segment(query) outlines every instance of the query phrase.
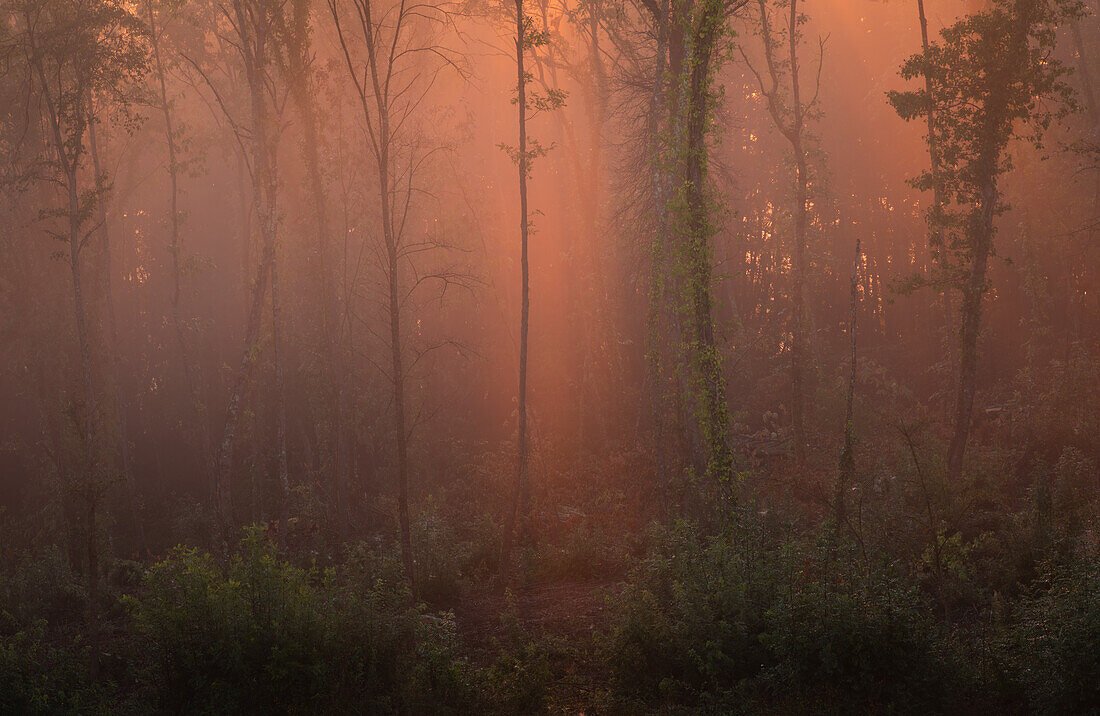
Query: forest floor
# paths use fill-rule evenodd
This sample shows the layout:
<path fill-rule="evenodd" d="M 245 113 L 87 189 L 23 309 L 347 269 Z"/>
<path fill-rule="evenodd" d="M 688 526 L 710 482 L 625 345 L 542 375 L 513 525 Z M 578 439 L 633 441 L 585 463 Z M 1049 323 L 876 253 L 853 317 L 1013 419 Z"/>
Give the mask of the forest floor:
<path fill-rule="evenodd" d="M 548 711 L 560 713 L 583 713 L 587 706 L 598 700 L 601 690 L 595 669 L 600 637 L 611 615 L 613 602 L 624 586 L 621 579 L 569 579 L 536 582 L 520 587 L 513 593 L 505 593 L 486 587 L 469 592 L 453 608 L 460 637 L 471 662 L 483 666 L 491 664 L 501 654 L 501 647 L 513 642 L 517 631 L 540 644 L 550 665 L 550 683 L 546 684 Z"/>
<path fill-rule="evenodd" d="M 621 580 L 601 579 L 567 580 L 532 583 L 519 588 L 513 593 L 502 593 L 489 587 L 473 589 L 452 607 L 459 633 L 472 659 L 478 661 L 492 657 L 497 651 L 495 645 L 509 638 L 510 618 L 512 614 L 527 634 L 583 640 L 598 631 L 605 625 L 610 609 L 610 598 L 619 592 L 623 584 Z"/>

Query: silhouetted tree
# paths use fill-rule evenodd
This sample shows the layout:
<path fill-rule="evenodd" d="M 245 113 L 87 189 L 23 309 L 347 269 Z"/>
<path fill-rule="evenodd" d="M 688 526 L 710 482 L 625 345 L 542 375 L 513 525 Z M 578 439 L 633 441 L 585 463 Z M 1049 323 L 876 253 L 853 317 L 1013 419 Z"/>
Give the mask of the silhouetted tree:
<path fill-rule="evenodd" d="M 936 77 L 931 89 L 889 93 L 889 101 L 904 119 L 936 115 L 930 142 L 935 144 L 941 163 L 938 183 L 929 169 L 916 182 L 924 190 L 941 183 L 944 210 L 930 214 L 934 232 L 942 232 L 943 240 L 935 254 L 938 274 L 929 279 L 960 291 L 962 298 L 959 314 L 959 365 L 951 441 L 947 456 L 948 476 L 956 480 L 960 475 L 970 430 L 979 369 L 978 340 L 981 329 L 982 301 L 988 290 L 988 263 L 994 252 L 995 218 L 1006 210 L 998 180 L 1013 167 L 1007 150 L 1012 139 L 1023 138 L 1040 145 L 1042 132 L 1073 105 L 1072 90 L 1065 80 L 1066 69 L 1053 55 L 1058 21 L 1077 11 L 1077 3 L 1056 0 L 995 0 L 990 9 L 968 16 L 943 31 L 942 39 L 906 61 L 901 70 L 903 78 Z"/>

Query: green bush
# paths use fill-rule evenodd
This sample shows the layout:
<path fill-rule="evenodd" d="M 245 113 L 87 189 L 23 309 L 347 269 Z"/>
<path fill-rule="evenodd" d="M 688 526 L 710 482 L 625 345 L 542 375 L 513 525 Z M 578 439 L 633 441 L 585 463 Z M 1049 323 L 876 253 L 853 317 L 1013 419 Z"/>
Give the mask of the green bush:
<path fill-rule="evenodd" d="M 1046 575 L 1038 581 L 1034 592 L 1020 604 L 1018 617 L 1005 644 L 1006 652 L 1005 661 L 1014 667 L 1015 676 L 1023 690 L 1032 710 L 1042 713 L 1097 713 L 1100 709 L 1100 564 L 1090 560 L 1049 567 Z"/>
<path fill-rule="evenodd" d="M 120 705 L 112 702 L 112 684 L 104 681 L 98 684 L 92 682 L 88 672 L 88 652 L 79 641 L 71 646 L 64 647 L 51 644 L 47 638 L 45 622 L 38 622 L 29 628 L 0 638 L 0 714 L 58 714 L 119 713 Z"/>
<path fill-rule="evenodd" d="M 759 638 L 767 650 L 770 665 L 760 679 L 770 692 L 792 698 L 802 694 L 814 694 L 813 699 L 850 707 L 877 710 L 939 711 L 965 695 L 967 680 L 931 617 L 932 609 L 917 589 L 886 569 L 867 564 L 862 570 L 850 549 L 835 543 L 828 534 L 816 544 L 792 545 L 782 561 L 789 582 L 775 590 L 775 600 L 766 612 L 767 626 Z"/>
<path fill-rule="evenodd" d="M 433 502 L 429 501 L 416 515 L 412 525 L 412 534 L 414 547 L 417 583 L 420 597 L 429 601 L 438 601 L 453 598 L 457 595 L 464 583 L 471 565 L 473 551 L 471 545 L 461 539 Z"/>
<path fill-rule="evenodd" d="M 548 690 L 553 677 L 553 661 L 560 651 L 552 641 L 544 635 L 530 635 L 518 617 L 514 601 L 508 594 L 508 607 L 501 616 L 502 636 L 494 642 L 496 656 L 492 663 L 481 672 L 482 698 L 486 706 L 492 713 L 511 714 L 539 713 L 546 710 Z"/>
<path fill-rule="evenodd" d="M 765 612 L 773 585 L 756 579 L 756 548 L 737 544 L 732 535 L 721 535 L 709 540 L 698 537 L 693 524 L 681 523 L 669 530 L 655 533 L 653 553 L 633 570 L 625 592 L 616 600 L 617 612 L 610 639 L 609 664 L 617 689 L 627 697 L 649 700 L 663 693 L 675 699 L 699 697 L 706 693 L 730 690 L 742 680 L 758 674 L 767 656 L 758 636 L 765 626 Z"/>
<path fill-rule="evenodd" d="M 930 611 L 917 590 L 883 569 L 862 569 L 850 548 L 836 541 L 828 530 L 817 541 L 795 540 L 776 544 L 762 526 L 743 516 L 739 523 L 712 537 L 699 536 L 694 525 L 684 523 L 656 536 L 654 552 L 634 570 L 618 605 L 608 653 L 609 665 L 621 699 L 651 704 L 654 700 L 723 710 L 748 703 L 814 710 L 824 704 L 857 709 L 938 708 L 969 685 L 928 615 Z"/>
<path fill-rule="evenodd" d="M 193 549 L 178 548 L 168 559 L 148 569 L 144 592 L 132 601 L 134 616 L 153 653 L 161 708 L 197 712 L 250 710 L 268 713 L 326 708 L 380 712 L 406 711 L 428 702 L 439 708 L 460 704 L 467 696 L 464 664 L 456 657 L 453 620 L 447 615 L 431 616 L 413 607 L 397 565 L 364 549 L 355 550 L 341 571 L 302 570 L 280 560 L 258 531 L 249 532 L 238 551 L 225 567 Z"/>
<path fill-rule="evenodd" d="M 0 574 L 0 613 L 6 613 L 9 619 L 22 626 L 28 626 L 41 619 L 53 623 L 83 619 L 87 595 L 84 582 L 71 568 L 61 549 L 52 545 L 39 554 L 23 553 L 19 557 L 11 570 Z"/>

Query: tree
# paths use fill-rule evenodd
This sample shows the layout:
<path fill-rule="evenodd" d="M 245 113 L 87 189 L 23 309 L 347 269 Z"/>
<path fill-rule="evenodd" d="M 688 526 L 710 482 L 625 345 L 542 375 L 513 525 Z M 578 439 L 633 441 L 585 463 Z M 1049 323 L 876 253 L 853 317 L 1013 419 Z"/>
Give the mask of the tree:
<path fill-rule="evenodd" d="M 104 192 L 96 207 L 96 220 L 102 239 L 102 282 L 107 323 L 106 340 L 114 392 L 119 468 L 126 493 L 128 518 L 134 531 L 138 546 L 144 550 L 145 542 L 143 521 L 139 510 L 130 451 L 130 434 L 127 417 L 128 407 L 122 376 L 122 356 L 113 290 L 112 248 L 108 217 L 108 206 L 111 184 L 101 157 L 106 148 L 100 144 L 97 128 L 101 109 L 97 107 L 93 96 L 89 95 L 89 114 L 92 118 L 88 127 L 88 143 L 96 185 L 103 187 Z"/>
<path fill-rule="evenodd" d="M 291 99 L 300 120 L 302 151 L 316 231 L 316 273 L 320 306 L 321 352 L 329 370 L 328 400 L 332 423 L 330 439 L 333 498 L 333 509 L 339 534 L 345 538 L 348 533 L 349 482 L 350 478 L 347 391 L 345 384 L 345 366 L 341 336 L 345 313 L 341 309 L 330 263 L 330 232 L 326 191 L 320 152 L 321 115 L 315 105 L 314 96 L 318 86 L 312 49 L 311 0 L 292 0 L 290 11 L 284 18 L 282 51 L 277 56 L 281 74 L 286 78 Z"/>
<path fill-rule="evenodd" d="M 281 41 L 279 33 L 284 26 L 284 5 L 276 0 L 234 0 L 220 7 L 229 24 L 232 35 L 224 40 L 239 56 L 248 94 L 249 120 L 246 125 L 234 118 L 216 85 L 193 58 L 188 58 L 191 65 L 204 79 L 232 130 L 251 181 L 253 209 L 258 221 L 261 243 L 260 254 L 250 292 L 241 359 L 232 379 L 217 462 L 216 500 L 223 536 L 228 540 L 234 525 L 232 491 L 233 462 L 244 396 L 258 353 L 258 344 L 268 286 L 270 282 L 275 383 L 277 479 L 281 495 L 281 524 L 278 537 L 281 547 L 285 545 L 289 484 L 286 444 L 286 412 L 281 339 L 281 312 L 277 264 L 278 206 L 278 148 L 286 93 L 275 71 L 273 59 Z"/>
<path fill-rule="evenodd" d="M 746 5 L 746 1 L 699 0 L 695 2 L 645 3 L 657 42 L 646 128 L 652 174 L 650 190 L 655 238 L 651 247 L 649 365 L 654 423 L 658 436 L 658 472 L 666 472 L 662 434 L 670 427 L 684 436 L 688 452 L 693 473 L 710 478 L 713 485 L 725 490 L 733 468 L 723 357 L 717 336 L 714 317 L 712 241 L 719 228 L 721 208 L 709 176 L 711 134 L 719 93 L 715 85 L 718 71 L 728 57 L 725 41 L 729 34 L 728 19 Z M 676 421 L 664 417 L 664 384 L 673 386 Z"/>
<path fill-rule="evenodd" d="M 530 223 L 527 182 L 534 158 L 545 155 L 547 148 L 527 135 L 528 111 L 540 112 L 559 108 L 565 103 L 565 93 L 556 88 L 550 88 L 544 96 L 529 91 L 528 86 L 533 76 L 525 68 L 525 53 L 548 42 L 548 31 L 537 29 L 534 20 L 525 14 L 523 0 L 515 0 L 515 50 L 517 78 L 516 95 L 513 101 L 517 108 L 518 130 L 518 146 L 501 145 L 511 156 L 518 169 L 518 188 L 520 215 L 520 237 L 521 297 L 518 398 L 517 460 L 513 502 L 507 515 L 502 546 L 501 566 L 506 580 L 509 574 L 513 547 L 519 530 L 520 538 L 527 533 L 530 504 L 529 454 L 527 420 L 527 379 L 530 297 L 530 280 L 528 249 Z"/>
<path fill-rule="evenodd" d="M 172 282 L 170 315 L 179 355 L 185 387 L 190 400 L 208 485 L 213 488 L 217 485 L 216 459 L 202 387 L 202 379 L 188 339 L 181 298 L 186 259 L 182 231 L 182 211 L 180 207 L 181 179 L 187 165 L 180 145 L 182 129 L 176 117 L 175 103 L 168 96 L 169 59 L 164 46 L 168 25 L 181 10 L 182 3 L 177 0 L 156 1 L 145 0 L 145 12 L 152 62 L 154 104 L 160 111 L 163 120 L 169 182 L 168 249 L 170 256 Z"/>
<path fill-rule="evenodd" d="M 1073 107 L 1073 92 L 1065 80 L 1066 69 L 1053 55 L 1058 21 L 1075 15 L 1078 5 L 1068 0 L 995 0 L 989 9 L 970 15 L 942 31 L 942 39 L 903 63 L 900 73 L 904 79 L 936 78 L 923 89 L 889 92 L 889 101 L 904 120 L 935 115 L 927 140 L 936 146 L 940 161 L 938 182 L 929 169 L 916 180 L 917 187 L 927 190 L 940 183 L 944 210 L 931 212 L 932 232 L 942 234 L 942 243 L 934 249 L 936 272 L 926 280 L 959 291 L 962 299 L 959 309 L 959 359 L 952 434 L 947 456 L 948 477 L 956 481 L 961 474 L 971 423 L 979 369 L 978 341 L 981 330 L 982 301 L 989 289 L 988 264 L 994 253 L 995 218 L 1006 210 L 998 181 L 1013 168 L 1008 149 L 1012 139 L 1025 139 L 1040 147 L 1044 130 Z"/>
<path fill-rule="evenodd" d="M 941 162 L 939 145 L 936 128 L 936 116 L 935 103 L 933 99 L 926 114 L 927 134 L 927 143 L 929 158 L 929 177 L 932 193 L 932 203 L 928 222 L 929 230 L 928 238 L 929 258 L 933 261 L 943 243 L 942 227 L 943 223 L 944 199 L 941 178 Z M 942 293 L 943 309 L 943 327 L 945 339 L 947 359 L 949 363 L 954 359 L 955 350 L 952 344 L 951 318 L 951 293 L 949 288 L 945 287 Z M 925 10 L 924 0 L 917 0 L 918 18 L 921 30 L 922 52 L 927 53 L 929 48 L 928 22 Z M 927 70 L 924 74 L 924 89 L 928 97 L 934 99 L 936 76 Z M 949 401 L 945 400 L 944 405 L 949 408 Z M 949 395 L 949 391 L 944 391 L 944 395 Z"/>
<path fill-rule="evenodd" d="M 383 251 L 380 262 L 385 281 L 384 302 L 388 320 L 389 377 L 391 388 L 397 461 L 398 515 L 402 556 L 407 578 L 416 593 L 415 567 L 409 512 L 409 432 L 407 384 L 409 373 L 424 352 L 408 360 L 408 341 L 403 332 L 409 300 L 420 287 L 435 282 L 445 288 L 454 283 L 465 284 L 464 276 L 449 270 L 419 272 L 416 261 L 421 254 L 446 247 L 429 237 L 422 241 L 411 241 L 408 220 L 424 190 L 418 183 L 420 171 L 443 146 L 427 144 L 425 131 L 417 125 L 417 114 L 425 105 L 425 96 L 445 69 L 459 70 L 456 55 L 440 43 L 439 35 L 453 24 L 449 5 L 401 1 L 380 6 L 375 0 L 351 0 L 352 13 L 345 13 L 342 0 L 327 0 L 345 65 L 359 103 L 376 175 Z"/>
<path fill-rule="evenodd" d="M 39 178 L 59 186 L 63 197 L 60 205 L 40 210 L 50 235 L 65 243 L 72 282 L 73 312 L 77 335 L 81 402 L 74 406 L 77 433 L 83 452 L 77 473 L 83 476 L 77 490 L 84 500 L 88 593 L 88 626 L 90 635 L 93 674 L 97 667 L 99 550 L 98 545 L 98 509 L 107 486 L 102 441 L 104 436 L 97 390 L 93 374 L 93 342 L 90 335 L 84 250 L 105 219 L 100 209 L 106 192 L 105 175 L 89 167 L 90 133 L 98 120 L 90 100 L 94 95 L 109 103 L 120 116 L 129 117 L 147 61 L 142 26 L 123 4 L 110 0 L 55 0 L 40 2 L 18 0 L 12 4 L 15 34 L 29 85 L 27 113 L 42 112 L 47 129 L 47 149 L 39 164 Z M 63 228 L 53 228 L 56 220 Z"/>
<path fill-rule="evenodd" d="M 798 9 L 798 0 L 786 0 L 778 6 L 787 9 L 786 25 L 778 37 L 771 23 L 766 0 L 758 0 L 759 14 L 759 33 L 762 40 L 768 81 L 753 67 L 742 49 L 742 55 L 757 80 L 773 122 L 790 145 L 795 163 L 793 217 L 791 336 L 792 423 L 795 459 L 801 467 L 806 460 L 805 395 L 806 315 L 805 298 L 810 170 L 806 142 L 807 120 L 813 117 L 818 105 L 824 44 L 821 40 L 816 85 L 813 96 L 806 102 L 802 93 L 798 51 L 801 41 L 800 27 L 807 19 Z M 785 37 L 787 45 L 787 58 L 779 58 L 777 44 Z"/>

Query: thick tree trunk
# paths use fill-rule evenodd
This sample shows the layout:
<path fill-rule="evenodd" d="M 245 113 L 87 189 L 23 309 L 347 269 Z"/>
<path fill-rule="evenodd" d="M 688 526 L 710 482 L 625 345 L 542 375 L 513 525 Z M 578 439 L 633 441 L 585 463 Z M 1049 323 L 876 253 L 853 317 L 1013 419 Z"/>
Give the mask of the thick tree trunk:
<path fill-rule="evenodd" d="M 688 95 L 686 99 L 687 123 L 685 176 L 689 219 L 689 236 L 685 237 L 689 270 L 688 287 L 693 343 L 692 349 L 696 387 L 696 400 L 702 412 L 700 430 L 706 444 L 706 464 L 697 467 L 701 474 L 706 474 L 721 484 L 729 480 L 732 469 L 732 455 L 729 444 L 729 425 L 720 349 L 716 343 L 713 311 L 711 238 L 714 232 L 706 183 L 708 158 L 706 139 L 711 103 L 712 60 L 724 21 L 725 4 L 714 0 L 705 0 L 697 11 L 691 39 L 691 56 Z"/>

